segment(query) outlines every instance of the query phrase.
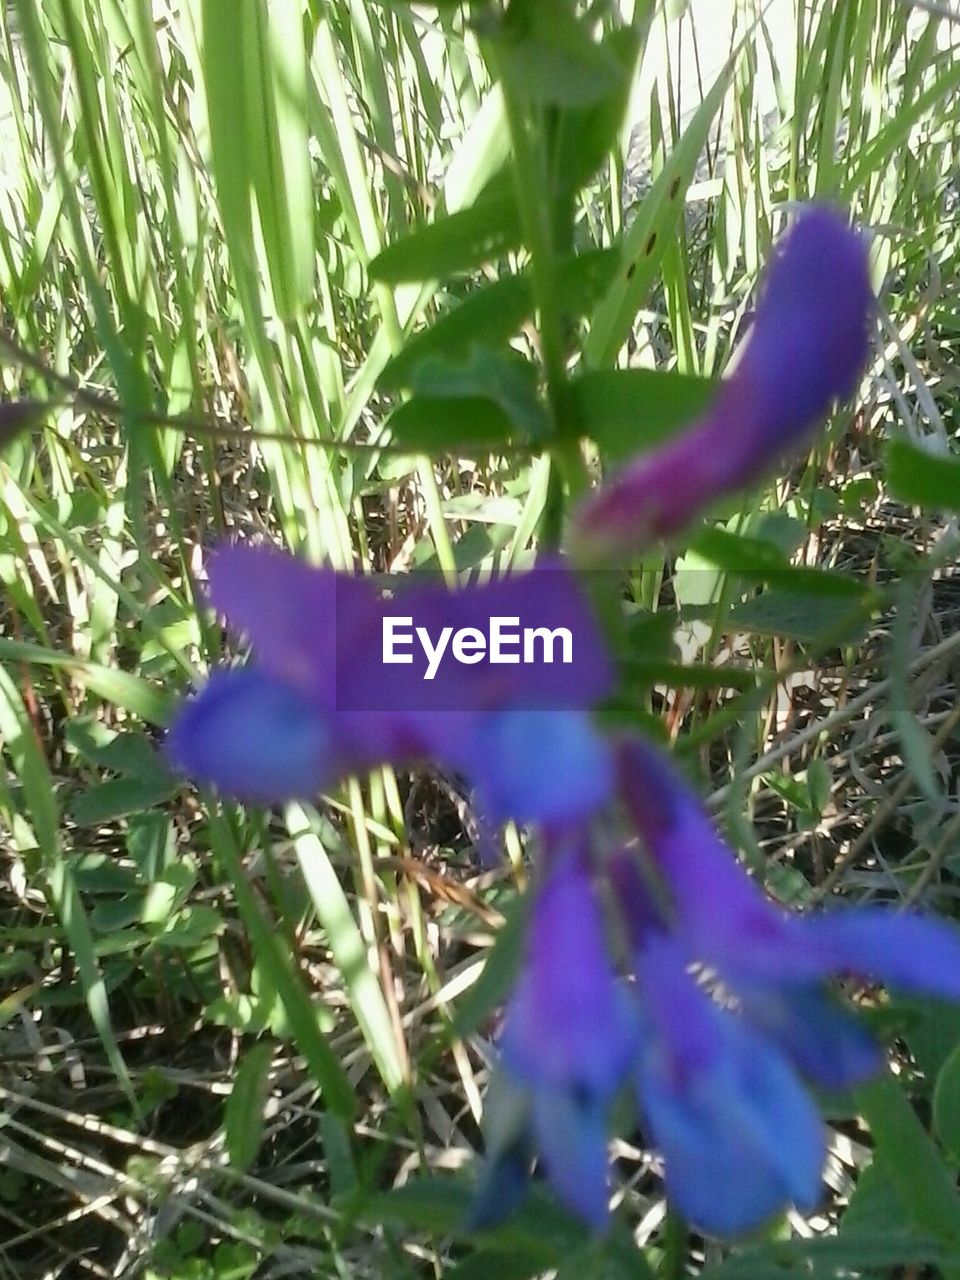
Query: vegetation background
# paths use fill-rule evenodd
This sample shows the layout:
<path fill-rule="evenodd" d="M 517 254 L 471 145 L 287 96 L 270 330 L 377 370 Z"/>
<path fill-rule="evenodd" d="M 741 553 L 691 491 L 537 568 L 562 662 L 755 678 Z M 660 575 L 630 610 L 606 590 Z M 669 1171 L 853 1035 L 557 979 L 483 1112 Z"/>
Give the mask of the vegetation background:
<path fill-rule="evenodd" d="M 502 867 L 479 866 L 469 794 L 456 777 L 383 773 L 274 816 L 219 803 L 170 777 L 157 750 L 171 707 L 228 648 L 219 626 L 194 605 L 204 549 L 223 536 L 263 539 L 362 573 L 433 566 L 448 576 L 525 563 L 549 517 L 555 470 L 531 428 L 529 388 L 508 382 L 484 345 L 540 356 L 521 239 L 497 241 L 482 197 L 509 170 L 515 134 L 482 52 L 484 5 L 423 7 L 390 0 L 16 0 L 0 9 L 0 376 L 5 401 L 28 395 L 50 404 L 41 426 L 8 442 L 0 462 L 0 824 L 0 1276 L 210 1278 L 317 1276 L 597 1277 L 953 1274 L 960 1265 L 960 1015 L 854 993 L 889 1042 L 898 1079 L 833 1102 L 828 1200 L 812 1219 L 790 1218 L 731 1251 L 671 1229 L 654 1156 L 637 1139 L 617 1142 L 617 1226 L 602 1242 L 586 1238 L 540 1194 L 511 1226 L 475 1239 L 461 1233 L 499 1004 L 517 959 L 516 901 L 526 876 L 522 833 L 508 830 Z M 945 5 L 873 0 L 669 4 L 592 5 L 597 32 L 628 26 L 645 46 L 624 117 L 574 192 L 576 259 L 562 304 L 587 365 L 644 371 L 627 403 L 608 390 L 583 413 L 589 466 L 615 463 L 688 417 L 726 361 L 784 202 L 831 198 L 873 231 L 880 315 L 872 365 L 859 397 L 801 467 L 694 539 L 635 565 L 632 668 L 643 693 L 622 710 L 677 740 L 751 869 L 785 900 L 890 898 L 955 915 L 960 851 L 956 683 L 960 589 L 956 579 L 958 262 L 958 23 Z M 455 393 L 412 387 L 412 370 L 427 357 L 459 360 Z M 612 282 L 591 250 L 614 246 L 639 266 L 626 284 Z M 553 92 L 575 96 L 582 52 L 567 50 Z M 471 234 L 449 233 L 450 214 L 478 208 Z M 529 202 L 552 198 L 527 176 Z M 412 234 L 449 219 L 435 241 Z"/>

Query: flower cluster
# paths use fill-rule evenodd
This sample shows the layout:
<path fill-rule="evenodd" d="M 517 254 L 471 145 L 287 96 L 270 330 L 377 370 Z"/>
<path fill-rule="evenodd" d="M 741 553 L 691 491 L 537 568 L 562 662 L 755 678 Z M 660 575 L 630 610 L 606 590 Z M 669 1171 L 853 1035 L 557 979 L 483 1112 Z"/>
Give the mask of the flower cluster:
<path fill-rule="evenodd" d="M 705 1232 L 726 1237 L 752 1228 L 791 1202 L 809 1211 L 819 1200 L 825 1131 L 806 1084 L 835 1089 L 860 1083 L 882 1067 L 882 1052 L 825 983 L 832 974 L 869 977 L 905 990 L 960 1000 L 960 932 L 937 920 L 872 908 L 803 916 L 785 914 L 766 898 L 718 836 L 697 798 L 667 756 L 647 742 L 631 739 L 617 744 L 618 792 L 634 828 L 614 844 L 602 829 L 545 843 L 541 887 L 533 907 L 525 966 L 507 1013 L 501 1041 L 502 1070 L 511 1082 L 509 1122 L 495 1119 L 476 1220 L 485 1225 L 511 1209 L 526 1185 L 515 1173 L 535 1148 L 558 1198 L 586 1221 L 599 1228 L 607 1215 L 606 1116 L 614 1097 L 629 1083 L 648 1136 L 664 1156 L 668 1197 L 684 1216 Z"/>
<path fill-rule="evenodd" d="M 533 901 L 525 962 L 507 1011 L 475 1221 L 479 1225 L 504 1215 L 522 1192 L 536 1156 L 560 1200 L 597 1227 L 607 1213 L 607 1127 L 611 1102 L 629 1084 L 650 1139 L 664 1154 L 668 1192 L 681 1212 L 705 1231 L 727 1236 L 748 1229 L 790 1202 L 810 1208 L 819 1196 L 824 1132 L 806 1085 L 843 1086 L 862 1079 L 882 1065 L 882 1054 L 826 984 L 831 975 L 850 973 L 960 1000 L 960 939 L 945 924 L 871 909 L 795 917 L 779 911 L 744 873 L 668 756 L 640 739 L 614 740 L 598 728 L 589 712 L 611 689 L 613 676 L 596 622 L 563 561 L 466 591 L 412 586 L 389 605 L 369 583 L 307 566 L 274 550 L 235 547 L 218 550 L 209 564 L 210 602 L 252 642 L 256 659 L 241 669 L 221 670 L 181 710 L 169 736 L 170 757 L 185 773 L 242 799 L 265 804 L 315 794 L 339 778 L 386 761 L 439 760 L 471 777 L 487 815 L 535 823 L 541 846 L 539 885 Z M 708 503 L 755 480 L 788 451 L 802 446 L 836 398 L 849 394 L 865 366 L 872 301 L 865 244 L 834 211 L 815 207 L 800 215 L 774 257 L 745 348 L 702 421 L 627 467 L 574 514 L 572 548 L 589 560 L 677 531 Z M 581 656 L 573 672 L 543 665 L 517 672 L 479 661 L 441 671 L 428 696 L 377 663 L 385 610 L 405 612 L 439 628 L 475 630 L 479 619 L 535 606 L 576 630 Z M 629 813 L 631 830 L 611 840 L 610 811 Z"/>

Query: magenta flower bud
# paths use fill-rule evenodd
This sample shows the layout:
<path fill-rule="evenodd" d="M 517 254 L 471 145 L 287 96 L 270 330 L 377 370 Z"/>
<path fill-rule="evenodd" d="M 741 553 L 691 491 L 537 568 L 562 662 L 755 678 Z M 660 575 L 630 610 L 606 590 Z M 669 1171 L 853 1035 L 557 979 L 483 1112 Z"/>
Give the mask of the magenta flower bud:
<path fill-rule="evenodd" d="M 573 542 L 581 556 L 592 558 L 636 547 L 679 531 L 712 502 L 759 479 L 787 454 L 802 449 L 835 400 L 851 395 L 866 363 L 873 301 L 866 243 L 835 210 L 817 205 L 802 212 L 772 258 L 750 334 L 734 371 L 723 383 L 705 416 L 670 442 L 637 458 L 581 506 L 575 517 Z"/>

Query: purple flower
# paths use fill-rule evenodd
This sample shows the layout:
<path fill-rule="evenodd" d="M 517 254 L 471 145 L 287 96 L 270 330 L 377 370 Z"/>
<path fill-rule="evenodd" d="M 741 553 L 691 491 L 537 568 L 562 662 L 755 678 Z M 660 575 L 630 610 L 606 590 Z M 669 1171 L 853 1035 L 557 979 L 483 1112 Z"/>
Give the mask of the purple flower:
<path fill-rule="evenodd" d="M 751 1230 L 792 1203 L 809 1212 L 819 1200 L 826 1131 L 807 1086 L 848 1087 L 883 1069 L 883 1053 L 827 982 L 840 973 L 874 978 L 897 988 L 960 1000 L 960 932 L 940 921 L 871 907 L 806 916 L 783 912 L 748 877 L 669 757 L 644 740 L 628 739 L 617 744 L 619 796 L 636 832 L 611 833 L 609 819 L 576 826 L 545 842 L 542 852 L 543 884 L 534 903 L 525 961 L 506 1015 L 485 1174 L 480 1181 L 475 1226 L 496 1221 L 513 1207 L 535 1154 L 560 1201 L 592 1227 L 602 1226 L 606 1215 L 606 1122 L 615 1096 L 629 1079 L 646 1134 L 663 1155 L 668 1199 L 689 1221 L 708 1234 L 729 1237 Z M 615 966 L 609 940 L 616 938 L 624 962 Z"/>
<path fill-rule="evenodd" d="M 488 1154 L 496 1167 L 505 1166 L 508 1179 L 514 1178 L 518 1149 L 527 1163 L 530 1146 L 540 1154 L 548 1180 L 561 1202 L 594 1227 L 603 1226 L 608 1206 L 606 1113 L 612 1098 L 627 1078 L 637 1050 L 637 1012 L 622 980 L 616 975 L 605 937 L 603 913 L 595 891 L 588 850 L 578 834 L 557 846 L 544 849 L 544 882 L 534 900 L 527 939 L 526 962 L 510 1002 L 500 1042 L 502 1070 L 514 1087 L 508 1096 L 517 1115 L 511 1127 L 502 1125 L 507 1139 L 488 1136 Z M 488 1223 L 512 1207 L 510 1195 L 489 1196 L 489 1184 L 480 1220 Z M 498 1096 L 488 1102 L 488 1110 L 504 1111 L 502 1084 Z"/>
<path fill-rule="evenodd" d="M 687 1219 L 714 1235 L 729 1236 L 747 1231 L 791 1202 L 809 1212 L 819 1200 L 824 1151 L 824 1130 L 817 1109 L 785 1055 L 776 1044 L 755 1031 L 746 1019 L 722 1010 L 691 976 L 681 940 L 654 935 L 646 942 L 635 961 L 646 1032 L 635 1070 L 639 1105 L 654 1142 L 664 1154 L 668 1197 Z"/>
<path fill-rule="evenodd" d="M 709 503 L 760 478 L 787 452 L 804 446 L 811 430 L 826 416 L 833 401 L 851 394 L 863 369 L 868 354 L 868 328 L 873 305 L 866 244 L 834 210 L 814 205 L 800 214 L 769 265 L 753 327 L 733 374 L 722 384 L 706 417 L 660 448 L 640 456 L 581 506 L 575 521 L 573 541 L 580 554 L 592 557 L 634 547 L 679 531 Z"/>
<path fill-rule="evenodd" d="M 312 567 L 278 550 L 237 546 L 216 551 L 208 566 L 210 602 L 253 644 L 255 660 L 242 669 L 217 670 L 199 695 L 182 707 L 168 737 L 168 753 L 185 774 L 243 800 L 265 804 L 312 797 L 344 776 L 389 761 L 438 759 L 468 775 L 477 787 L 482 810 L 489 818 L 566 822 L 596 808 L 609 794 L 613 773 L 611 749 L 592 727 L 587 710 L 607 691 L 611 673 L 594 618 L 570 574 L 559 562 L 549 562 L 530 572 L 454 593 L 441 586 L 411 586 L 389 601 L 363 580 Z M 436 647 L 443 635 L 480 634 L 492 617 L 525 618 L 547 631 L 565 626 L 576 639 L 571 663 L 495 661 L 462 648 L 463 661 L 438 662 L 430 678 L 405 649 L 400 662 L 385 661 L 384 618 L 407 619 L 410 651 L 418 628 Z"/>
<path fill-rule="evenodd" d="M 723 1236 L 747 1231 L 791 1202 L 809 1210 L 817 1200 L 824 1151 L 822 1126 L 802 1082 L 834 1088 L 858 1084 L 883 1067 L 883 1054 L 825 984 L 836 973 L 871 977 L 900 989 L 960 1000 L 960 932 L 938 920 L 868 907 L 807 916 L 781 912 L 742 870 L 673 764 L 648 742 L 629 741 L 618 752 L 621 793 L 643 840 L 640 859 L 619 851 L 609 863 L 630 945 L 645 1035 L 635 1075 L 639 1103 L 654 1140 L 664 1154 L 668 1193 L 681 1212 L 707 1232 Z"/>
<path fill-rule="evenodd" d="M 896 913 L 883 907 L 863 907 L 802 916 L 779 909 L 744 872 L 729 847 L 721 840 L 700 801 L 667 756 L 647 741 L 632 739 L 618 750 L 620 792 L 641 836 L 658 880 L 668 896 L 674 930 L 686 939 L 691 957 L 754 984 L 769 979 L 801 990 L 835 973 L 877 978 L 905 992 L 920 992 L 955 1000 L 960 998 L 960 933 L 947 922 L 913 913 Z"/>

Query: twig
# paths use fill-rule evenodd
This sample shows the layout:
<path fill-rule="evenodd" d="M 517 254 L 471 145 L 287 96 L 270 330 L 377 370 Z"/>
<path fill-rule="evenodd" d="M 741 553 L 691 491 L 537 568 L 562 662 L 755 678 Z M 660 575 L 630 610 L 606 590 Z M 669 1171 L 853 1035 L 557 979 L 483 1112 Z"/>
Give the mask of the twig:
<path fill-rule="evenodd" d="M 891 680 L 887 678 L 872 686 L 846 704 L 822 719 L 814 722 L 762 756 L 739 774 L 735 784 L 730 783 L 713 792 L 707 802 L 710 808 L 717 809 L 725 802 L 732 788 L 761 775 L 781 760 L 795 752 L 801 747 L 856 717 L 868 706 L 890 690 Z M 913 676 L 941 658 L 960 648 L 960 631 L 948 637 L 915 659 L 908 668 L 908 673 Z"/>

